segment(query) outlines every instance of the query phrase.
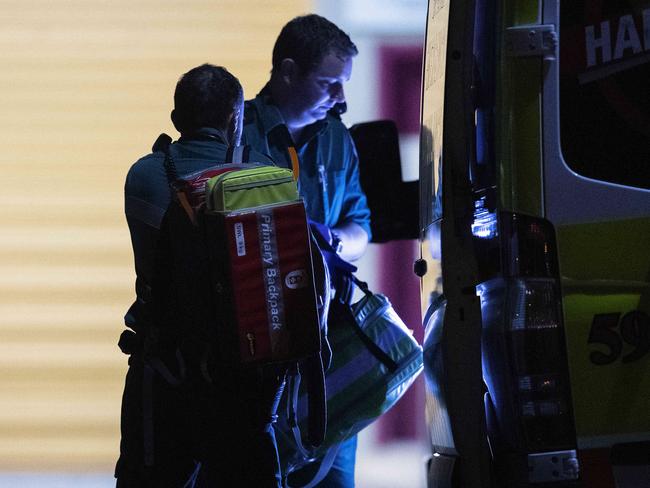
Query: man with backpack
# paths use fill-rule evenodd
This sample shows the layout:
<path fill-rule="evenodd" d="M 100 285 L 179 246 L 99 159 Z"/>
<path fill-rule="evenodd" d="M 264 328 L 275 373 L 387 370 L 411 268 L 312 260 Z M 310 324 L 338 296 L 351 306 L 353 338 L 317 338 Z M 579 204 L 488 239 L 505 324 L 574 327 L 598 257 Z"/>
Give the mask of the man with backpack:
<path fill-rule="evenodd" d="M 204 361 L 194 355 L 192 351 L 208 351 L 198 338 L 189 334 L 180 340 L 176 328 L 178 291 L 179 283 L 171 291 L 168 279 L 178 265 L 165 259 L 165 225 L 173 197 L 172 179 L 203 170 L 226 161 L 229 149 L 239 144 L 242 129 L 243 107 L 243 92 L 239 81 L 224 68 L 205 64 L 189 71 L 181 77 L 176 87 L 171 119 L 182 137 L 172 144 L 162 138 L 157 141 L 152 153 L 138 160 L 128 172 L 125 185 L 125 211 L 134 251 L 137 299 L 124 318 L 129 329 L 123 332 L 119 345 L 123 352 L 130 355 L 122 406 L 120 457 L 115 472 L 118 488 L 147 487 L 193 487 L 199 470 L 206 486 L 277 488 L 281 481 L 273 427 L 275 412 L 284 381 L 284 372 L 279 368 L 251 368 L 247 371 L 231 370 L 219 365 L 219 356 L 214 354 Z M 272 163 L 266 156 L 251 152 L 250 161 Z M 192 289 L 193 283 L 187 283 L 186 289 Z"/>
<path fill-rule="evenodd" d="M 364 252 L 370 237 L 370 213 L 359 180 L 357 155 L 351 136 L 335 112 L 345 104 L 343 85 L 351 77 L 352 59 L 359 52 L 348 36 L 333 23 L 318 15 L 308 15 L 295 18 L 285 25 L 276 41 L 273 51 L 271 79 L 254 100 L 246 101 L 243 140 L 254 148 L 270 156 L 277 165 L 294 169 L 298 174 L 299 187 L 313 228 L 317 229 L 340 256 L 349 261 L 358 259 Z M 354 486 L 354 468 L 357 436 L 341 444 L 330 469 L 320 460 L 289 476 L 290 486 L 303 486 L 317 474 L 328 473 L 318 486 L 326 487 L 349 488 Z"/>

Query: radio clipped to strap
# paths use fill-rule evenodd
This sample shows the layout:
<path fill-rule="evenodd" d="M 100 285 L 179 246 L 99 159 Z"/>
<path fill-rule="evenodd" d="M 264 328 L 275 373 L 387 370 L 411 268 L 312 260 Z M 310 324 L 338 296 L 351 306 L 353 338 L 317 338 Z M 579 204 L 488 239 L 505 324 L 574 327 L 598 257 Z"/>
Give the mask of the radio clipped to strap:
<path fill-rule="evenodd" d="M 164 166 L 169 184 L 172 191 L 193 225 L 197 226 L 196 217 L 187 197 L 186 186 L 187 188 L 187 182 L 179 178 L 175 163 L 170 152 L 170 146 L 173 139 L 168 135 L 163 133 L 159 135 L 152 148 L 154 152 L 162 151 L 165 155 Z"/>

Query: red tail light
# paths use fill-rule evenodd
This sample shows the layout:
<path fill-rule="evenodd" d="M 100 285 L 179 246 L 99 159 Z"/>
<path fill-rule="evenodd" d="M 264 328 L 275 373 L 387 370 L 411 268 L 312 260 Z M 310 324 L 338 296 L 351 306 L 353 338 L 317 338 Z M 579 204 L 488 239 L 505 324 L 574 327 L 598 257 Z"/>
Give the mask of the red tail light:
<path fill-rule="evenodd" d="M 500 276 L 479 286 L 484 320 L 484 374 L 497 419 L 490 436 L 498 439 L 495 447 L 496 455 L 512 460 L 514 455 L 522 469 L 516 476 L 519 480 L 533 483 L 577 480 L 578 476 L 575 433 L 563 321 L 555 239 L 552 225 L 546 220 L 502 212 L 498 217 L 498 241 L 501 252 Z"/>

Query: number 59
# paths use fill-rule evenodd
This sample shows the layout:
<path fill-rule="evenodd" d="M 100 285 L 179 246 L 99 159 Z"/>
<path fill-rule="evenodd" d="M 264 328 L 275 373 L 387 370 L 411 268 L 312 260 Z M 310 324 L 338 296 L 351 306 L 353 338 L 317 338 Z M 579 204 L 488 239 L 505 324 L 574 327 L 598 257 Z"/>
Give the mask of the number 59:
<path fill-rule="evenodd" d="M 634 347 L 633 351 L 622 357 L 622 362 L 627 363 L 639 360 L 650 350 L 650 316 L 642 311 L 634 310 L 624 315 L 619 324 L 620 313 L 595 314 L 591 327 L 588 339 L 588 344 L 604 344 L 609 350 L 607 354 L 601 351 L 591 351 L 590 356 L 591 362 L 597 365 L 607 365 L 617 360 L 621 355 L 624 342 Z"/>

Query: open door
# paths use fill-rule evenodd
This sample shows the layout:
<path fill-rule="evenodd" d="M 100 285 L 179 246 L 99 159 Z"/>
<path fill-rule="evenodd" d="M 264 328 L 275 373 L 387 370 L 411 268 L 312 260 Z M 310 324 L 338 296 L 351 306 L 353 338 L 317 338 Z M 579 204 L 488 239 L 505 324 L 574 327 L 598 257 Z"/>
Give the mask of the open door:
<path fill-rule="evenodd" d="M 476 488 L 490 486 L 489 454 L 485 422 L 481 360 L 481 312 L 476 290 L 478 273 L 472 235 L 474 201 L 471 189 L 470 172 L 474 157 L 475 108 L 473 91 L 476 2 L 469 0 L 442 1 L 429 0 L 423 83 L 420 169 L 422 257 L 415 268 L 422 277 L 422 305 L 425 324 L 425 379 L 427 418 L 432 451 L 428 474 L 429 487 L 459 486 Z"/>
<path fill-rule="evenodd" d="M 359 159 L 360 181 L 366 195 L 371 214 L 372 243 L 382 243 L 394 240 L 418 239 L 418 181 L 403 181 L 398 132 L 395 122 L 391 120 L 380 120 L 356 124 L 350 127 L 350 133 L 355 143 Z"/>

